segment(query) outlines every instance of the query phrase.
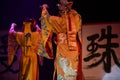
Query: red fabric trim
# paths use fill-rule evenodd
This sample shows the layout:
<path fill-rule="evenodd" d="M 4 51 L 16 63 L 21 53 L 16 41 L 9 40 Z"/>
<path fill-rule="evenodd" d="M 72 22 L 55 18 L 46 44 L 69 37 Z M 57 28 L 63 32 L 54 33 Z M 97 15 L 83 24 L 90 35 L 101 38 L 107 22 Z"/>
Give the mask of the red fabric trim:
<path fill-rule="evenodd" d="M 50 58 L 53 58 L 53 53 L 50 47 L 49 46 L 48 41 L 45 46 L 45 48 Z"/>
<path fill-rule="evenodd" d="M 69 31 L 71 31 L 72 30 L 71 25 L 71 20 L 69 14 L 68 16 L 68 21 Z"/>
<path fill-rule="evenodd" d="M 50 49 L 49 43 L 51 43 L 53 42 L 50 42 L 52 37 L 52 32 L 51 32 L 49 37 L 46 43 L 45 47 L 47 54 L 48 52 L 49 57 L 53 59 L 54 55 L 53 57 L 53 51 L 51 47 Z"/>
<path fill-rule="evenodd" d="M 77 80 L 83 80 L 82 65 L 82 44 L 81 44 L 79 39 L 77 34 L 77 41 L 78 47 L 79 59 L 78 69 L 78 73 Z"/>

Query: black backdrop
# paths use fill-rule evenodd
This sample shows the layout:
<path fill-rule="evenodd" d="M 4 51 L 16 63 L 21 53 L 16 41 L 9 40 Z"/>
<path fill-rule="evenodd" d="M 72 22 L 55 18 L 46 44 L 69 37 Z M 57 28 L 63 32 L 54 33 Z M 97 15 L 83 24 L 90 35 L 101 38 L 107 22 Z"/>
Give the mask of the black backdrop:
<path fill-rule="evenodd" d="M 37 19 L 39 24 L 39 20 L 38 20 L 40 16 L 41 10 L 39 7 L 41 5 L 45 3 L 47 3 L 49 6 L 49 11 L 51 15 L 57 15 L 57 11 L 58 12 L 56 4 L 60 1 L 57 0 L 0 0 L 0 29 L 6 28 L 10 28 L 9 27 L 11 23 L 11 22 L 15 22 L 21 26 L 23 20 L 27 17 L 33 17 Z M 120 15 L 119 17 L 120 11 L 119 13 L 120 8 L 119 3 L 118 4 L 117 0 L 74 0 L 73 8 L 79 12 L 82 16 L 83 22 L 83 24 L 88 23 L 105 22 L 116 22 L 120 21 Z"/>

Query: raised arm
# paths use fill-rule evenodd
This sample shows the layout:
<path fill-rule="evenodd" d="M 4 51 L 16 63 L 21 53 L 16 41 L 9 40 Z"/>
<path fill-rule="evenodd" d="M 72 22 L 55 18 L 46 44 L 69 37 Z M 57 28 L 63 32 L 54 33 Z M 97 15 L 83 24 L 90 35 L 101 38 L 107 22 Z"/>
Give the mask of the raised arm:
<path fill-rule="evenodd" d="M 10 27 L 9 33 L 15 33 L 15 32 L 14 28 L 18 25 L 16 23 L 12 23 Z"/>
<path fill-rule="evenodd" d="M 41 29 L 38 24 L 34 27 L 36 27 L 36 31 L 39 32 L 41 31 Z"/>
<path fill-rule="evenodd" d="M 14 35 L 16 35 L 13 33 L 16 33 L 14 29 L 17 25 L 15 24 L 17 23 L 12 23 L 10 27 L 10 28 L 8 36 L 8 64 L 11 65 L 12 65 L 14 58 L 15 55 L 18 47 L 18 44 Z"/>
<path fill-rule="evenodd" d="M 49 16 L 49 14 L 47 10 L 48 6 L 47 4 L 44 4 L 41 6 L 42 10 L 41 16 L 44 17 L 46 17 L 48 14 Z M 41 17 L 40 19 L 42 19 Z"/>

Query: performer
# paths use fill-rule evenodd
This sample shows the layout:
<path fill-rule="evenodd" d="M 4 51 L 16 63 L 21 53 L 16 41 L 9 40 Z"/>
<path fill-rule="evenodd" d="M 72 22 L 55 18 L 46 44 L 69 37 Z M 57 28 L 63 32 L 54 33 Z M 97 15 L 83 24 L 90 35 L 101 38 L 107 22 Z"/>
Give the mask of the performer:
<path fill-rule="evenodd" d="M 44 4 L 42 7 L 42 12 L 40 20 L 41 20 L 41 26 L 43 30 L 43 32 L 42 36 L 48 35 L 47 36 L 47 37 L 51 36 L 51 33 L 55 33 L 57 36 L 57 38 L 55 38 L 55 42 L 57 46 L 56 55 L 56 57 L 54 63 L 54 80 L 83 80 L 82 67 L 82 51 L 81 46 L 82 41 L 81 36 L 81 30 L 82 20 L 81 15 L 76 12 L 76 11 L 71 8 L 73 3 L 72 1 L 68 2 L 67 0 L 60 0 L 60 4 L 58 4 L 59 12 L 60 16 L 50 16 L 47 10 L 48 7 L 47 4 Z"/>
<path fill-rule="evenodd" d="M 40 44 L 41 38 L 41 30 L 37 24 L 37 21 L 33 18 L 29 18 L 31 19 L 28 19 L 23 22 L 23 26 L 24 30 L 23 32 L 18 32 L 13 29 L 17 26 L 16 23 L 12 23 L 11 26 L 10 31 L 9 29 L 8 44 L 8 61 L 9 65 L 11 65 L 18 48 L 18 46 L 20 46 L 22 50 L 21 55 L 20 61 L 20 65 L 19 80 L 39 80 L 39 70 L 37 60 L 37 53 L 35 53 L 35 50 L 39 50 L 37 49 L 39 44 Z"/>

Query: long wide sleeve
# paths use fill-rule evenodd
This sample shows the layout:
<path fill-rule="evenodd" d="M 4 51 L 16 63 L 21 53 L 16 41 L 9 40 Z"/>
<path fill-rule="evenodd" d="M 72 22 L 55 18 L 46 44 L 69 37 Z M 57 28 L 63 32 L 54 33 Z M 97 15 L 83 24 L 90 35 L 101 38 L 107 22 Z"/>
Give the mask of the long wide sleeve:
<path fill-rule="evenodd" d="M 18 47 L 18 44 L 15 37 L 13 33 L 11 34 L 10 32 L 8 35 L 8 64 L 11 65 L 13 61 L 15 55 Z"/>
<path fill-rule="evenodd" d="M 38 53 L 40 56 L 45 57 L 49 59 L 53 59 L 53 51 L 51 37 L 52 39 L 52 32 L 51 25 L 48 20 L 47 20 L 49 16 L 45 17 L 42 16 L 41 19 L 42 17 L 41 24 L 41 29 L 42 27 L 41 34 L 42 36 L 40 44 L 38 49 Z"/>

